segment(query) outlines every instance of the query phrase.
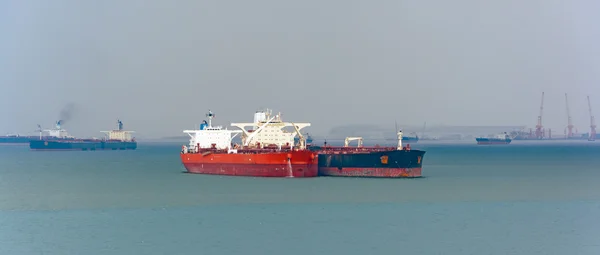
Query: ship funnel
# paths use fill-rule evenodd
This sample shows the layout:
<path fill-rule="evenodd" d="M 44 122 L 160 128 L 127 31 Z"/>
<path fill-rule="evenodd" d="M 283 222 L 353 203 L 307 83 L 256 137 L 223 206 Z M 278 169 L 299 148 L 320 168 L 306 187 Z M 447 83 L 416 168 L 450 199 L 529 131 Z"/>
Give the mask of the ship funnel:
<path fill-rule="evenodd" d="M 61 120 L 59 120 L 57 121 L 55 127 L 56 125 L 56 129 L 60 130 L 61 128 Z"/>
<path fill-rule="evenodd" d="M 208 125 L 206 120 L 204 120 L 200 125 L 199 129 L 201 130 L 205 130 Z"/>
<path fill-rule="evenodd" d="M 123 130 L 123 123 L 119 120 L 117 121 L 118 125 L 118 130 Z"/>

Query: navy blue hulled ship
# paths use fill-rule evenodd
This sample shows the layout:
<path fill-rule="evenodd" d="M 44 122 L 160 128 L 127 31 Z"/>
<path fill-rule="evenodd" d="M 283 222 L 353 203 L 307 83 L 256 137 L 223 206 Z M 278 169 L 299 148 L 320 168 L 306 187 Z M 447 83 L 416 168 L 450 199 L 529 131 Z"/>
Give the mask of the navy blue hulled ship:
<path fill-rule="evenodd" d="M 397 138 L 398 143 L 397 147 L 366 147 L 362 145 L 362 137 L 347 137 L 343 147 L 335 147 L 326 145 L 322 147 L 314 146 L 311 149 L 319 151 L 318 160 L 318 167 L 319 175 L 324 176 L 368 177 L 395 178 L 413 178 L 422 176 L 422 167 L 425 151 L 421 150 L 411 150 L 409 143 L 405 146 L 402 145 L 403 138 L 401 130 Z M 358 141 L 358 147 L 349 147 L 349 142 L 356 140 Z"/>
<path fill-rule="evenodd" d="M 16 134 L 10 134 L 8 135 L 0 136 L 0 145 L 24 145 L 28 144 L 30 140 L 34 140 L 36 139 L 40 140 L 38 136 L 24 136 Z"/>
<path fill-rule="evenodd" d="M 117 124 L 117 129 L 109 131 L 101 131 L 107 134 L 107 137 L 103 139 L 80 139 L 70 136 L 65 130 L 60 128 L 60 122 L 57 122 L 57 128 L 52 130 L 45 130 L 50 133 L 50 138 L 43 138 L 39 140 L 30 140 L 29 144 L 31 150 L 92 150 L 135 150 L 137 147 L 137 143 L 131 135 L 132 131 L 124 131 L 122 122 L 118 119 Z M 54 137 L 59 139 L 52 138 Z"/>
<path fill-rule="evenodd" d="M 67 135 L 61 136 L 60 127 L 62 121 L 58 120 L 55 124 L 55 129 L 49 130 L 43 130 L 39 124 L 38 126 L 38 130 L 35 130 L 40 134 L 37 136 L 33 136 L 14 134 L 9 134 L 4 136 L 0 136 L 0 145 L 28 145 L 31 140 L 53 139 L 57 140 L 70 139 L 75 139 Z M 46 132 L 46 134 L 43 133 Z"/>
<path fill-rule="evenodd" d="M 311 145 L 313 141 L 312 137 L 307 133 L 306 132 L 304 137 L 307 145 Z M 294 137 L 294 143 L 297 144 L 298 144 L 300 140 L 299 137 Z"/>
<path fill-rule="evenodd" d="M 402 139 L 403 142 L 412 143 L 417 143 L 419 140 L 419 138 L 416 134 L 414 137 L 410 136 L 403 136 Z"/>
<path fill-rule="evenodd" d="M 501 134 L 494 137 L 478 137 L 476 138 L 477 144 L 483 145 L 492 144 L 510 144 L 512 140 L 509 135 L 506 134 L 506 132 L 503 134 Z"/>

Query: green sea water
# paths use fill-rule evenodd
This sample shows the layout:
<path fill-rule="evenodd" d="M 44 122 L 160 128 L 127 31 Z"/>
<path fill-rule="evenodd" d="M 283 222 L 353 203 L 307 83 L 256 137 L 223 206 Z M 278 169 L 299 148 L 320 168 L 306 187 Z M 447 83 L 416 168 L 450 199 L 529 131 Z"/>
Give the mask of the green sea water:
<path fill-rule="evenodd" d="M 140 143 L 136 151 L 96 151 L 36 152 L 24 147 L 0 147 L 0 254 L 303 254 L 600 254 L 600 142 L 514 142 L 509 145 L 437 144 L 420 141 L 411 148 L 426 150 L 422 179 L 371 179 L 326 177 L 312 178 L 263 178 L 210 176 L 185 173 L 179 159 L 180 143 Z"/>

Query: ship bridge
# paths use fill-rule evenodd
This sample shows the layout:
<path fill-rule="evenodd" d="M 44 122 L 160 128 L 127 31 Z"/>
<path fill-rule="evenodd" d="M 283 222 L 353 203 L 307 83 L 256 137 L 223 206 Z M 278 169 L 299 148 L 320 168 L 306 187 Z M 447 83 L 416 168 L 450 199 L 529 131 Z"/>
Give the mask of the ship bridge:
<path fill-rule="evenodd" d="M 54 129 L 46 130 L 41 130 L 42 132 L 46 132 L 50 137 L 65 138 L 74 138 L 73 136 L 69 135 L 67 131 L 61 128 L 62 120 L 60 120 L 55 123 L 55 127 Z M 42 136 L 40 132 L 40 137 Z"/>
<path fill-rule="evenodd" d="M 206 115 L 208 118 L 208 123 L 206 120 L 201 123 L 198 130 L 184 130 L 183 132 L 190 136 L 189 148 L 202 149 L 206 148 L 223 149 L 231 149 L 232 140 L 237 134 L 243 132 L 240 130 L 229 130 L 225 129 L 221 126 L 212 126 L 212 119 L 214 116 L 213 112 L 209 110 L 209 111 Z"/>
<path fill-rule="evenodd" d="M 269 110 L 265 111 L 257 111 L 254 116 L 254 123 L 231 123 L 231 126 L 238 127 L 242 133 L 243 131 L 242 140 L 243 146 L 256 147 L 261 148 L 268 145 L 285 146 L 294 146 L 294 139 L 297 134 L 300 138 L 298 144 L 300 148 L 305 148 L 305 140 L 300 131 L 302 129 L 311 125 L 310 123 L 301 123 L 285 122 L 281 120 L 281 113 L 274 115 Z M 293 127 L 294 131 L 292 132 L 282 129 L 286 127 Z M 246 130 L 247 127 L 252 127 L 252 129 Z"/>
<path fill-rule="evenodd" d="M 133 139 L 131 134 L 135 132 L 136 131 L 127 131 L 123 130 L 123 123 L 119 120 L 117 120 L 117 129 L 109 131 L 101 131 L 101 132 L 106 134 L 108 140 L 130 141 L 131 141 L 135 140 Z"/>

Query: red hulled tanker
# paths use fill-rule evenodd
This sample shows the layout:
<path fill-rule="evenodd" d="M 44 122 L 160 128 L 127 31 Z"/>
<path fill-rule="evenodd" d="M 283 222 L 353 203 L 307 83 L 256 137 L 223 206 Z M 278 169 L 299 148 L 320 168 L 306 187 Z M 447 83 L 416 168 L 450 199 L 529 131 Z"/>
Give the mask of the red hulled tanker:
<path fill-rule="evenodd" d="M 273 116 L 269 110 L 255 112 L 254 123 L 232 123 L 231 126 L 238 127 L 240 130 L 230 130 L 224 129 L 220 126 L 212 126 L 213 113 L 209 111 L 207 115 L 208 122 L 204 121 L 200 126 L 199 130 L 184 130 L 190 137 L 190 142 L 188 146 L 183 146 L 181 154 L 181 160 L 188 173 L 240 176 L 271 177 L 316 177 L 318 173 L 318 157 L 317 152 L 306 149 L 305 140 L 300 133 L 300 129 L 311 125 L 308 123 L 289 123 L 281 121 L 280 114 Z M 241 144 L 233 144 L 233 139 L 241 133 Z M 294 127 L 294 131 L 290 132 L 282 129 L 289 126 Z M 298 144 L 294 144 L 294 138 L 297 133 L 300 138 Z M 253 127 L 247 131 L 245 127 Z"/>

